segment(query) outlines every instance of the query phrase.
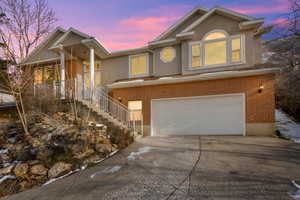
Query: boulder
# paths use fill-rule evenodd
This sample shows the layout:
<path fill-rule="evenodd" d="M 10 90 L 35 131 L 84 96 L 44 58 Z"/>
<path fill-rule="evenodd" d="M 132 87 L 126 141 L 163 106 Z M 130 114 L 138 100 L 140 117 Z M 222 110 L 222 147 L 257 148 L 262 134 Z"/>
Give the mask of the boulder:
<path fill-rule="evenodd" d="M 46 176 L 48 171 L 48 169 L 41 164 L 39 164 L 32 166 L 30 169 L 30 173 L 34 175 L 42 175 Z"/>
<path fill-rule="evenodd" d="M 24 191 L 30 188 L 31 188 L 32 185 L 33 184 L 27 181 L 23 181 L 19 183 L 20 189 L 20 191 Z"/>
<path fill-rule="evenodd" d="M 29 165 L 26 163 L 18 163 L 14 169 L 14 174 L 18 177 L 26 177 L 27 175 L 27 173 L 29 169 Z"/>
<path fill-rule="evenodd" d="M 101 160 L 102 158 L 98 155 L 95 155 L 91 156 L 84 160 L 83 164 L 94 164 Z"/>
<path fill-rule="evenodd" d="M 37 159 L 40 160 L 44 160 L 50 157 L 54 154 L 53 150 L 49 147 L 45 147 L 40 149 L 39 150 L 37 153 Z"/>
<path fill-rule="evenodd" d="M 0 176 L 3 176 L 11 173 L 14 167 L 14 165 L 11 165 L 4 168 L 1 168 L 0 171 Z"/>
<path fill-rule="evenodd" d="M 96 144 L 95 146 L 95 150 L 100 153 L 108 153 L 112 152 L 112 150 L 113 148 L 111 144 L 107 143 L 108 144 Z"/>
<path fill-rule="evenodd" d="M 50 168 L 50 170 L 48 172 L 48 177 L 51 178 L 55 178 L 63 175 L 70 171 L 72 167 L 72 165 L 68 163 L 63 162 L 59 162 L 55 164 Z"/>
<path fill-rule="evenodd" d="M 31 164 L 31 166 L 39 164 L 39 160 L 33 160 L 28 162 L 30 166 Z"/>
<path fill-rule="evenodd" d="M 76 144 L 70 145 L 70 148 L 73 153 L 76 154 L 84 151 L 86 147 L 84 146 L 86 145 L 81 142 L 77 142 Z"/>
<path fill-rule="evenodd" d="M 22 161 L 35 160 L 36 155 L 32 154 L 34 152 L 29 151 L 31 150 L 25 149 L 21 151 L 15 153 L 14 158 L 15 156 L 15 160 Z"/>
<path fill-rule="evenodd" d="M 24 144 L 21 143 L 19 144 L 14 145 L 15 152 L 16 151 L 20 151 L 24 148 Z"/>
<path fill-rule="evenodd" d="M 29 140 L 29 141 L 34 148 L 39 148 L 37 147 L 43 146 L 43 140 L 42 142 L 40 138 L 31 138 L 31 140 Z"/>
<path fill-rule="evenodd" d="M 87 157 L 94 153 L 95 151 L 92 149 L 87 149 L 83 152 L 79 153 L 74 156 L 76 159 L 81 159 L 85 157 Z"/>
<path fill-rule="evenodd" d="M 0 154 L 0 164 L 1 162 L 2 161 L 7 162 L 11 162 L 12 159 L 11 158 L 8 153 L 2 153 L 4 154 Z"/>

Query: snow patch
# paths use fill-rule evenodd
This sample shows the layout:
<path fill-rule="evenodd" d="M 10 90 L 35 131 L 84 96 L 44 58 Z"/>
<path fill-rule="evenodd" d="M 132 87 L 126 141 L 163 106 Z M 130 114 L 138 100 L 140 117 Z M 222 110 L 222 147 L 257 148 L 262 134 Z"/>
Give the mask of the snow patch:
<path fill-rule="evenodd" d="M 295 192 L 290 194 L 290 196 L 294 198 L 296 200 L 300 200 L 300 185 L 299 185 L 294 181 L 292 181 L 292 184 L 299 190 Z"/>
<path fill-rule="evenodd" d="M 164 80 L 173 79 L 175 77 L 163 77 L 159 78 L 159 80 Z"/>
<path fill-rule="evenodd" d="M 11 180 L 16 179 L 16 177 L 11 175 L 5 175 L 7 176 L 2 176 L 4 177 L 0 178 L 0 184 L 6 180 Z"/>
<path fill-rule="evenodd" d="M 17 139 L 14 137 L 13 138 L 9 138 L 6 140 L 10 143 L 15 143 Z"/>
<path fill-rule="evenodd" d="M 90 178 L 93 178 L 98 175 L 106 174 L 110 174 L 114 173 L 118 171 L 123 167 L 121 166 L 115 166 L 111 168 L 107 168 L 101 171 L 95 173 L 90 176 Z"/>
<path fill-rule="evenodd" d="M 0 152 L 0 154 L 3 154 L 8 153 L 8 149 L 1 149 Z"/>
<path fill-rule="evenodd" d="M 116 150 L 116 151 L 111 152 L 108 157 L 112 156 L 118 152 L 120 150 Z"/>
<path fill-rule="evenodd" d="M 138 149 L 140 150 L 137 152 L 131 152 L 129 156 L 126 158 L 129 160 L 135 160 L 137 156 L 138 156 L 145 153 L 150 152 L 150 150 L 153 148 L 149 147 L 143 147 Z"/>
<path fill-rule="evenodd" d="M 106 125 L 102 124 L 96 123 L 96 127 L 102 127 Z"/>
<path fill-rule="evenodd" d="M 64 178 L 76 172 L 80 171 L 80 169 L 75 169 L 77 170 L 71 171 L 68 173 L 60 177 L 51 179 L 47 181 L 47 182 L 43 184 L 44 185 L 42 186 L 47 185 L 56 181 Z"/>
<path fill-rule="evenodd" d="M 275 113 L 276 120 L 276 124 L 277 128 L 283 136 L 292 140 L 297 143 L 300 143 L 300 124 L 299 124 L 295 122 L 286 114 L 280 110 L 276 110 Z"/>
<path fill-rule="evenodd" d="M 80 167 L 81 170 L 85 170 L 88 166 L 87 164 Z"/>
<path fill-rule="evenodd" d="M 144 80 L 142 79 L 138 79 L 136 80 L 126 81 L 122 81 L 115 83 L 111 84 L 113 85 L 117 85 L 127 83 L 133 83 L 144 82 Z"/>

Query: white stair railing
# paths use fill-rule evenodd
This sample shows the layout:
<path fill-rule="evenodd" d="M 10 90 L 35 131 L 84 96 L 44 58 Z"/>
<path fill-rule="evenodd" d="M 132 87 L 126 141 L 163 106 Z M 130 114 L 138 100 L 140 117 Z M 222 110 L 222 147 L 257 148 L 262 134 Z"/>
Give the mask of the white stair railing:
<path fill-rule="evenodd" d="M 123 104 L 117 100 L 108 95 L 107 91 L 104 87 L 99 87 L 97 90 L 96 95 L 97 93 L 98 106 L 101 111 L 103 111 L 119 121 L 121 123 L 131 130 L 135 133 L 138 133 L 143 134 L 143 120 L 142 113 L 140 113 L 136 118 L 137 114 L 133 115 L 133 111 L 131 111 Z"/>

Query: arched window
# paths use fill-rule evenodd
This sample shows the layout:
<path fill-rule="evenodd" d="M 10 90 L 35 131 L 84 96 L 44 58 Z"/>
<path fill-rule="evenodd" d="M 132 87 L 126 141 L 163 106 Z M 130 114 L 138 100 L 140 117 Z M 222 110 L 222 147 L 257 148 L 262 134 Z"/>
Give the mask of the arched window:
<path fill-rule="evenodd" d="M 241 35 L 231 36 L 223 30 L 215 30 L 208 33 L 203 37 L 202 41 L 190 43 L 190 60 L 191 58 L 190 67 L 193 68 L 197 68 L 203 66 L 216 66 L 227 65 L 236 63 L 240 63 L 242 61 L 241 46 L 242 48 L 241 39 Z"/>
<path fill-rule="evenodd" d="M 219 31 L 215 31 L 215 32 L 210 33 L 203 39 L 206 40 L 212 40 L 225 38 L 228 36 L 224 33 Z"/>

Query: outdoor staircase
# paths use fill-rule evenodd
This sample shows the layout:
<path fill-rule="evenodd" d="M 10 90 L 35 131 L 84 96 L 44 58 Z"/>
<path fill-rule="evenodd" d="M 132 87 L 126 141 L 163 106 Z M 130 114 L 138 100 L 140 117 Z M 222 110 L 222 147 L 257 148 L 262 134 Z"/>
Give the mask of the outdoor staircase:
<path fill-rule="evenodd" d="M 104 88 L 98 88 L 96 92 L 95 91 L 96 95 L 91 99 L 89 99 L 77 98 L 77 102 L 78 102 L 85 106 L 93 112 L 105 119 L 109 122 L 114 124 L 114 125 L 119 127 L 119 128 L 124 130 L 129 131 L 136 137 L 144 135 L 143 134 L 143 123 L 142 116 L 139 117 L 139 119 L 132 119 L 130 111 L 128 108 L 117 100 L 109 96 L 106 89 Z"/>
<path fill-rule="evenodd" d="M 86 100 L 80 100 L 79 102 L 83 105 L 87 107 L 89 110 L 90 108 L 92 112 L 96 113 L 104 118 L 110 122 L 120 127 L 125 129 L 129 129 L 125 124 L 115 118 L 107 112 L 105 112 L 99 108 L 100 107 L 96 104 L 91 102 L 92 101 Z"/>
<path fill-rule="evenodd" d="M 66 80 L 64 83 L 65 89 L 61 91 L 62 82 L 59 82 L 52 85 L 47 85 L 41 84 L 35 85 L 34 90 L 34 94 L 37 95 L 39 90 L 43 90 L 45 88 L 52 88 L 55 97 L 61 99 L 72 99 L 79 103 L 85 107 L 90 111 L 96 114 L 110 123 L 111 123 L 123 130 L 132 132 L 134 136 L 143 136 L 143 118 L 141 113 L 135 120 L 131 112 L 127 107 L 117 100 L 108 95 L 108 91 L 107 88 L 97 86 L 93 92 L 95 94 L 89 96 L 91 98 L 85 98 L 84 96 L 86 88 L 84 88 L 81 82 L 76 79 L 71 80 Z"/>

